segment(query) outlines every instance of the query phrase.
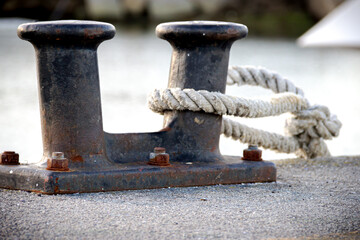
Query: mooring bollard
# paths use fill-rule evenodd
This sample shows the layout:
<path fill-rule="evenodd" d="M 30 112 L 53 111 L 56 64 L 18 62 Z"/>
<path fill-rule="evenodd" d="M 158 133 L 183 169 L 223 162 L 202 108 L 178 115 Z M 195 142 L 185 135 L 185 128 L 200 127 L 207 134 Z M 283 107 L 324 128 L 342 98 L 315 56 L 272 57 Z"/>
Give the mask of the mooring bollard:
<path fill-rule="evenodd" d="M 184 186 L 195 186 L 252 182 L 276 181 L 276 169 L 273 163 L 262 161 L 242 161 L 241 157 L 220 155 L 219 140 L 222 117 L 202 112 L 178 111 L 167 111 L 164 117 L 164 127 L 161 131 L 148 133 L 107 133 L 103 131 L 96 47 L 103 41 L 112 38 L 116 30 L 111 24 L 89 21 L 55 21 L 24 24 L 19 26 L 18 33 L 19 37 L 32 43 L 36 49 L 39 86 L 41 121 L 44 152 L 41 165 L 17 166 L 0 165 L 0 187 L 5 188 L 40 192 L 50 194 L 84 192 L 94 192 Z M 191 88 L 198 90 L 225 92 L 230 47 L 235 40 L 245 37 L 248 29 L 240 24 L 217 22 L 201 22 L 196 21 L 160 24 L 155 31 L 159 37 L 169 41 L 173 48 L 168 88 Z"/>
<path fill-rule="evenodd" d="M 43 146 L 44 153 L 43 158 L 44 164 L 53 152 L 64 152 L 66 158 L 70 159 L 69 168 L 75 168 L 90 165 L 106 164 L 104 137 L 102 119 L 97 58 L 97 47 L 102 41 L 110 39 L 115 35 L 115 29 L 111 24 L 89 21 L 52 21 L 24 24 L 19 26 L 18 31 L 19 37 L 32 43 L 36 51 L 38 75 Z"/>
<path fill-rule="evenodd" d="M 166 23 L 158 25 L 156 29 L 157 36 L 168 41 L 173 47 L 168 88 L 192 88 L 196 90 L 204 90 L 225 93 L 227 75 L 230 49 L 233 42 L 246 36 L 248 31 L 246 26 L 239 24 L 222 22 L 202 21 L 196 21 L 192 22 L 184 22 Z M 177 152 L 177 159 L 187 161 L 215 161 L 222 157 L 219 151 L 219 142 L 221 127 L 222 117 L 217 115 L 199 112 L 183 111 L 172 111 L 164 113 L 164 128 L 170 126 L 173 131 L 172 142 L 174 146 L 171 148 Z"/>

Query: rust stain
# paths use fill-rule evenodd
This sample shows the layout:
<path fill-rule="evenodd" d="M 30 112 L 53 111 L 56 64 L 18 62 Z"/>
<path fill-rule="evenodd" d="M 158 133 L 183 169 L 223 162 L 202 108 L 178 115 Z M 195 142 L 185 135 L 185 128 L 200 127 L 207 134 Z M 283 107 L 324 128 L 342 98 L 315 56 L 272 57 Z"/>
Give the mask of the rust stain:
<path fill-rule="evenodd" d="M 155 147 L 154 150 L 154 152 L 150 153 L 150 159 L 148 163 L 149 165 L 164 166 L 169 166 L 170 164 L 169 159 L 170 157 L 168 153 L 166 153 L 166 149 L 162 147 Z"/>
<path fill-rule="evenodd" d="M 0 164 L 3 165 L 19 165 L 19 154 L 15 153 L 15 151 L 4 151 L 0 156 Z"/>
<path fill-rule="evenodd" d="M 100 35 L 103 34 L 104 30 L 101 28 L 96 28 L 94 29 L 84 29 L 85 39 L 94 39 L 95 37 Z"/>
<path fill-rule="evenodd" d="M 84 158 L 83 160 L 82 156 L 76 155 L 78 156 L 71 157 L 71 160 L 74 162 L 84 162 Z"/>
<path fill-rule="evenodd" d="M 242 160 L 253 161 L 262 161 L 262 151 L 256 146 L 249 146 L 249 148 L 243 150 L 243 155 Z"/>
<path fill-rule="evenodd" d="M 68 163 L 68 159 L 64 158 L 58 158 L 60 159 L 52 158 L 48 158 L 47 161 L 47 165 L 46 169 L 48 170 L 55 171 L 67 171 L 69 170 Z"/>
<path fill-rule="evenodd" d="M 153 158 L 150 159 L 148 163 L 149 165 L 164 166 L 170 166 L 169 159 L 169 154 L 160 154 L 162 155 L 157 155 Z"/>
<path fill-rule="evenodd" d="M 100 155 L 101 155 L 105 152 L 103 150 L 99 150 L 101 151 L 89 153 L 90 158 L 91 157 L 94 157 Z M 94 147 L 96 147 L 95 145 Z"/>
<path fill-rule="evenodd" d="M 227 34 L 232 35 L 237 35 L 238 34 L 238 30 L 235 28 L 231 28 L 233 27 L 229 28 L 227 31 Z"/>
<path fill-rule="evenodd" d="M 172 129 L 168 126 L 160 130 L 158 131 L 160 132 L 166 132 L 171 130 Z"/>
<path fill-rule="evenodd" d="M 54 193 L 57 194 L 55 193 L 60 193 L 59 186 L 55 186 L 54 189 Z"/>

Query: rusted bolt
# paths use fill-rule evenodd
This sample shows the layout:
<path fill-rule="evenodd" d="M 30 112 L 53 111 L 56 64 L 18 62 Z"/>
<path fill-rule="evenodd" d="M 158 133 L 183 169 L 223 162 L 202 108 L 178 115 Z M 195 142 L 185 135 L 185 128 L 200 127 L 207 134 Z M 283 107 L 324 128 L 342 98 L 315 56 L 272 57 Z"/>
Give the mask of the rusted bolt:
<path fill-rule="evenodd" d="M 69 170 L 68 165 L 69 162 L 67 158 L 64 158 L 64 153 L 62 152 L 53 152 L 52 155 L 52 157 L 47 160 L 47 170 L 60 171 L 67 171 Z"/>
<path fill-rule="evenodd" d="M 261 155 L 262 157 L 262 152 L 258 147 L 257 145 L 249 145 L 248 148 L 243 150 L 243 155 L 242 160 L 253 161 L 262 161 Z"/>
<path fill-rule="evenodd" d="M 0 164 L 5 165 L 19 165 L 19 154 L 18 154 L 13 151 L 4 151 L 1 155 L 1 157 Z"/>
<path fill-rule="evenodd" d="M 152 165 L 161 166 L 166 166 L 170 165 L 169 160 L 169 154 L 166 153 L 166 149 L 161 147 L 155 147 L 153 152 L 150 153 L 150 159 L 148 163 L 148 164 Z"/>

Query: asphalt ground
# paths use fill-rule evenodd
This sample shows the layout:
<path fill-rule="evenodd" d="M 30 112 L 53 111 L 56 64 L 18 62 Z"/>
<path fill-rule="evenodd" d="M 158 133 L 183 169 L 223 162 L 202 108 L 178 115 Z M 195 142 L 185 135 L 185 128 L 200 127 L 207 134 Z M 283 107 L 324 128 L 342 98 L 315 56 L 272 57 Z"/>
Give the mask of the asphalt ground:
<path fill-rule="evenodd" d="M 83 194 L 59 195 L 44 195 L 22 191 L 0 190 L 0 239 L 270 239 L 289 238 L 312 239 L 360 239 L 360 156 L 352 157 L 321 158 L 313 160 L 293 159 L 275 161 L 278 171 L 278 179 L 276 183 L 267 183 L 207 186 L 203 187 L 176 188 Z"/>

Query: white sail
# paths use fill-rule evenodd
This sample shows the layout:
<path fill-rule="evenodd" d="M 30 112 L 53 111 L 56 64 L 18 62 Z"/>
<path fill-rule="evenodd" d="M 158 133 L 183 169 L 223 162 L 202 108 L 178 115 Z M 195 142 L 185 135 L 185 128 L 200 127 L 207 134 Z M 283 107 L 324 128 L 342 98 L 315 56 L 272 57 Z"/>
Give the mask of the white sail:
<path fill-rule="evenodd" d="M 351 47 L 360 48 L 360 0 L 348 0 L 343 3 L 325 17 L 318 23 L 299 38 L 298 38 L 297 42 L 300 46 L 305 47 Z"/>

